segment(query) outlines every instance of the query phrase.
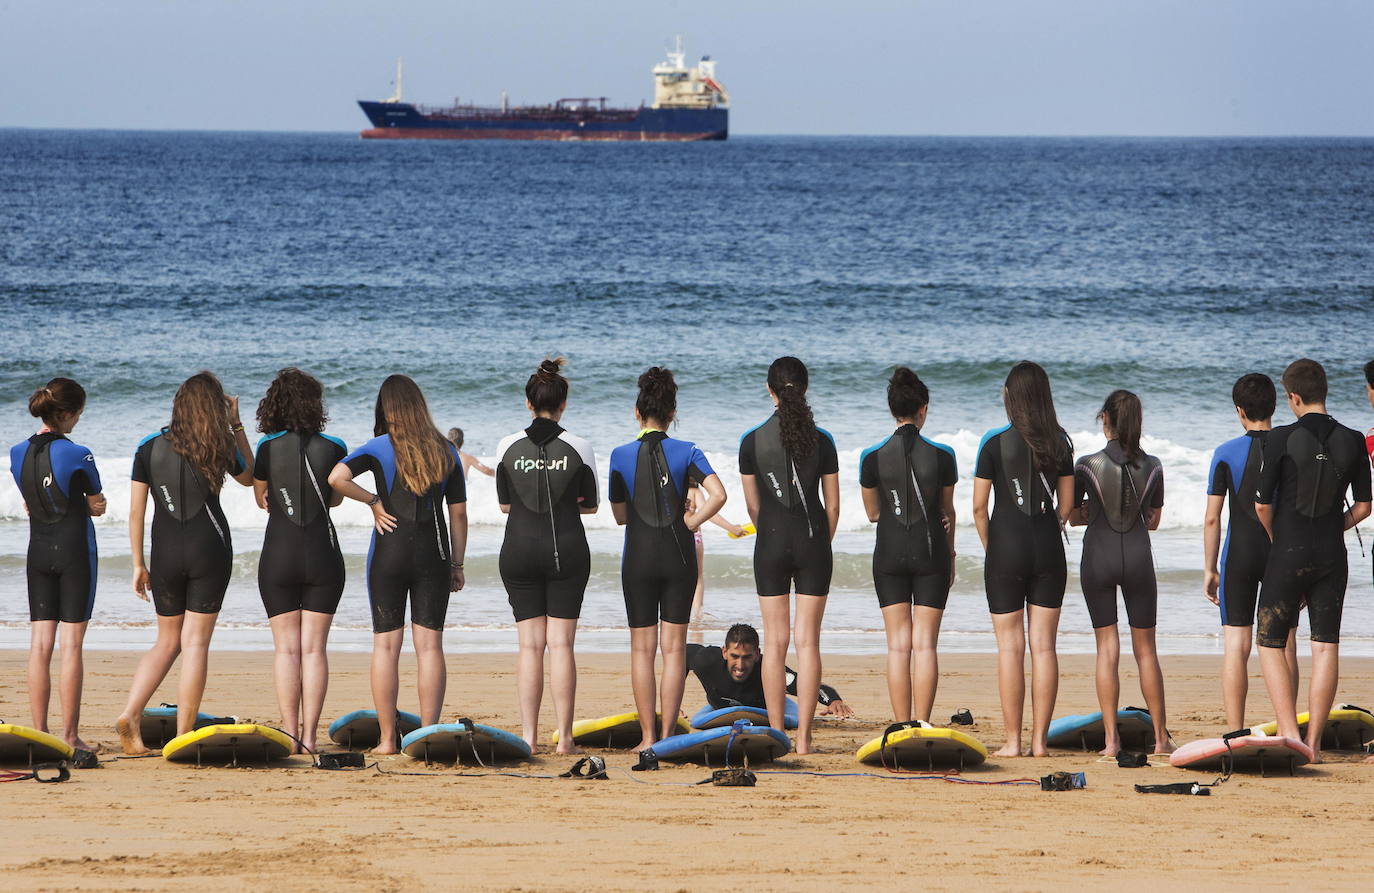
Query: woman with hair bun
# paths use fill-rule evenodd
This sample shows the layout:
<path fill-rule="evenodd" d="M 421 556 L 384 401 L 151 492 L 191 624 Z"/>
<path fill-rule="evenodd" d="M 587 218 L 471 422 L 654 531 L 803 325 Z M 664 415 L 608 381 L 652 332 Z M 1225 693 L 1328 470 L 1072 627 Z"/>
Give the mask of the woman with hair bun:
<path fill-rule="evenodd" d="M 786 690 L 785 658 L 790 638 L 798 651 L 797 695 L 799 714 L 796 748 L 799 755 L 812 752 L 811 734 L 821 677 L 820 628 L 832 575 L 831 543 L 839 521 L 838 457 L 832 435 L 816 426 L 806 395 L 809 379 L 807 368 L 798 358 L 787 356 L 773 361 L 767 373 L 767 391 L 776 408 L 773 416 L 741 437 L 739 469 L 748 512 L 757 529 L 753 566 L 764 627 L 765 648 L 761 672 L 771 727 L 783 731 Z M 796 618 L 793 624 L 789 602 L 795 584 Z"/>
<path fill-rule="evenodd" d="M 1143 415 L 1140 399 L 1131 391 L 1115 390 L 1107 398 L 1097 416 L 1108 442 L 1102 451 L 1079 458 L 1075 466 L 1076 507 L 1069 520 L 1076 526 L 1087 525 L 1082 544 L 1081 585 L 1095 634 L 1097 648 L 1096 685 L 1107 741 L 1102 753 L 1114 757 L 1122 748 L 1116 720 L 1120 694 L 1117 589 L 1121 590 L 1132 635 L 1132 648 L 1139 671 L 1141 689 L 1155 729 L 1154 753 L 1165 753 L 1173 749 L 1166 727 L 1164 684 L 1156 647 L 1157 584 L 1149 533 L 1159 526 L 1165 493 L 1161 460 L 1144 453 L 1140 445 Z"/>
<path fill-rule="evenodd" d="M 278 372 L 257 409 L 258 430 L 262 433 L 254 463 L 254 492 L 258 506 L 269 513 L 258 569 L 260 594 L 272 628 L 275 652 L 274 673 L 283 726 L 309 751 L 314 751 L 318 724 L 328 685 L 327 639 L 345 585 L 344 564 L 329 510 L 343 500 L 328 484 L 329 472 L 349 453 L 343 441 L 322 433 L 327 421 L 321 382 L 299 369 L 290 366 Z"/>
<path fill-rule="evenodd" d="M 666 430 L 676 417 L 677 386 L 671 370 L 655 366 L 640 375 L 633 416 L 641 431 L 634 441 L 616 448 L 610 458 L 608 498 L 617 524 L 627 526 L 620 574 L 631 635 L 631 680 L 643 738 L 635 750 L 650 748 L 658 738 L 671 735 L 679 716 L 687 672 L 685 650 L 698 573 L 693 534 L 726 503 L 725 488 L 696 444 L 667 436 Z M 661 688 L 661 728 L 655 728 L 655 657 L 660 649 L 664 659 Z M 706 494 L 689 516 L 682 509 L 689 483 L 699 486 Z"/>
<path fill-rule="evenodd" d="M 245 486 L 252 485 L 252 472 L 245 457 L 252 455 L 239 415 L 238 398 L 227 396 L 217 376 L 205 370 L 188 378 L 175 393 L 169 425 L 140 442 L 133 460 L 129 525 L 135 595 L 147 601 L 150 590 L 158 621 L 156 645 L 138 663 L 126 707 L 115 724 L 126 755 L 147 752 L 140 731 L 141 712 L 180 654 L 183 662 L 178 691 L 177 735 L 192 731 L 205 688 L 209 644 L 231 576 L 233 551 L 229 526 L 218 499 L 226 475 Z M 143 544 L 146 509 L 150 492 L 155 495 L 150 564 L 145 565 Z"/>
<path fill-rule="evenodd" d="M 873 558 L 874 583 L 884 623 L 888 647 L 887 673 L 889 693 L 895 721 L 930 721 L 938 680 L 937 642 L 942 618 L 954 576 L 955 536 L 954 488 L 959 476 L 952 448 L 929 440 L 921 433 L 928 412 L 929 390 L 916 373 L 902 365 L 890 377 L 887 392 L 889 410 L 899 426 L 890 437 L 860 454 L 860 483 L 867 517 L 878 525 Z"/>
<path fill-rule="evenodd" d="M 28 400 L 29 412 L 43 423 L 38 432 L 10 449 L 10 468 L 29 517 L 30 538 L 25 565 L 31 624 L 31 644 L 27 678 L 33 727 L 47 733 L 51 689 L 50 662 L 60 630 L 62 657 L 58 694 L 63 716 L 63 739 L 75 748 L 90 749 L 78 734 L 84 673 L 82 652 L 84 637 L 92 612 L 97 579 L 97 553 L 92 518 L 105 513 L 106 501 L 92 453 L 67 438 L 81 418 L 87 397 L 79 382 L 58 376 L 34 392 Z"/>

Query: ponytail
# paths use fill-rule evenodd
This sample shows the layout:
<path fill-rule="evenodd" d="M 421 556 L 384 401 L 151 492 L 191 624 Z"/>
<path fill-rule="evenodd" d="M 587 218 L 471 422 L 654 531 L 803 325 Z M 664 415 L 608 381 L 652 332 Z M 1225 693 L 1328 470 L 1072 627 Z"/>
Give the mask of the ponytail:
<path fill-rule="evenodd" d="M 83 410 L 86 402 L 86 392 L 80 384 L 70 378 L 56 377 L 32 393 L 28 402 L 28 408 L 31 415 L 42 420 L 45 424 L 52 426 L 58 416 L 74 414 Z"/>
<path fill-rule="evenodd" d="M 803 362 L 795 357 L 787 356 L 777 359 L 769 366 L 767 384 L 778 400 L 778 413 L 783 447 L 795 461 L 809 457 L 816 448 L 817 431 L 813 415 L 805 396 L 809 381 L 808 371 Z"/>
<path fill-rule="evenodd" d="M 1113 431 L 1119 444 L 1129 461 L 1133 461 L 1142 455 L 1140 444 L 1142 429 L 1142 405 L 1138 396 L 1128 390 L 1118 389 L 1107 397 L 1097 417 L 1101 421 L 1105 421 Z"/>
<path fill-rule="evenodd" d="M 898 366 L 894 371 L 888 383 L 887 397 L 890 411 L 894 418 L 906 418 L 913 419 L 929 402 L 929 390 L 914 371 L 905 366 Z"/>
<path fill-rule="evenodd" d="M 555 412 L 566 402 L 569 388 L 568 381 L 560 372 L 566 361 L 560 357 L 543 360 L 535 373 L 530 376 L 526 383 L 525 392 L 528 401 L 535 412 Z"/>
<path fill-rule="evenodd" d="M 642 420 L 655 420 L 666 426 L 673 420 L 676 412 L 677 387 L 672 371 L 664 367 L 654 366 L 640 375 L 637 382 L 639 390 L 635 408 Z"/>

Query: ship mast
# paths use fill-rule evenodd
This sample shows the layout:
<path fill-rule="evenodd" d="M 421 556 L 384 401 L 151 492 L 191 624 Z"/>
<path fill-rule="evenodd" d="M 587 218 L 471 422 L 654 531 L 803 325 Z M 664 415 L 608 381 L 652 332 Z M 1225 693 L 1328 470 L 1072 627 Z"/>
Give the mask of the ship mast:
<path fill-rule="evenodd" d="M 392 97 L 388 98 L 385 102 L 392 103 L 398 103 L 402 101 L 403 70 L 402 67 L 403 62 L 402 57 L 398 57 L 396 65 L 395 87 L 395 91 Z"/>

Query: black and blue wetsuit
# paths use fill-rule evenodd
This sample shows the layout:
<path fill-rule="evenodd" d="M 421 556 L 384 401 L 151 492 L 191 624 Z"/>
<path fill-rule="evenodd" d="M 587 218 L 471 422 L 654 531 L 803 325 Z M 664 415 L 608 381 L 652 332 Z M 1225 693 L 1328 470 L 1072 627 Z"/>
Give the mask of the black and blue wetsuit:
<path fill-rule="evenodd" d="M 585 439 L 566 432 L 557 422 L 543 417 L 534 419 L 528 428 L 503 438 L 497 449 L 496 489 L 499 504 L 510 507 L 498 565 L 516 623 L 541 616 L 569 619 L 578 619 L 590 572 L 590 554 L 581 517 L 581 509 L 597 507 L 598 497 L 594 453 Z"/>
<path fill-rule="evenodd" d="M 1261 647 L 1283 648 L 1286 644 L 1288 633 L 1304 599 L 1307 606 L 1312 641 L 1338 644 L 1348 571 L 1344 532 L 1345 496 L 1348 489 L 1353 503 L 1371 500 L 1371 473 L 1362 435 L 1324 414 L 1307 413 L 1290 425 L 1273 429 L 1266 442 L 1255 498 L 1259 504 L 1273 505 L 1273 539 L 1259 600 L 1256 639 Z"/>
<path fill-rule="evenodd" d="M 611 454 L 609 470 L 609 501 L 614 504 L 629 503 L 621 568 L 622 586 L 630 628 L 654 626 L 660 621 L 687 625 L 695 593 L 697 570 L 694 537 L 685 524 L 683 509 L 688 482 L 700 483 L 714 473 L 703 452 L 690 442 L 674 439 L 659 431 L 646 431 L 635 441 L 616 448 Z"/>
<path fill-rule="evenodd" d="M 187 612 L 213 614 L 219 612 L 231 577 L 233 551 L 230 529 L 219 502 L 219 492 L 210 487 L 197 469 L 172 448 L 165 429 L 141 440 L 134 457 L 131 478 L 148 486 L 154 504 L 149 571 L 153 602 L 158 616 L 176 616 Z M 232 475 L 241 474 L 246 465 L 243 457 L 236 451 Z"/>
<path fill-rule="evenodd" d="M 1116 592 L 1120 588 L 1131 628 L 1154 629 L 1157 621 L 1157 584 L 1146 513 L 1150 509 L 1162 509 L 1164 496 L 1162 463 L 1155 457 L 1142 453 L 1130 460 L 1115 439 L 1101 451 L 1078 459 L 1075 469 L 1075 504 L 1088 506 L 1088 523 L 1084 535 L 1081 562 L 1081 584 L 1093 628 L 1117 625 L 1118 617 Z"/>
<path fill-rule="evenodd" d="M 994 508 L 990 518 L 984 575 L 990 614 L 1010 613 L 1024 608 L 1027 604 L 1054 609 L 1061 608 L 1067 581 L 1066 561 L 1061 525 L 1054 505 L 1058 478 L 1074 475 L 1071 452 L 1051 476 L 1037 468 L 1029 444 L 1009 425 L 985 433 L 978 450 L 975 477 L 993 481 Z"/>
<path fill-rule="evenodd" d="M 1214 452 L 1209 473 L 1208 496 L 1224 496 L 1229 502 L 1228 524 L 1219 562 L 1220 581 L 1218 592 L 1222 625 L 1246 627 L 1254 624 L 1258 594 L 1270 551 L 1269 537 L 1255 514 L 1254 498 L 1268 430 L 1249 431 L 1220 445 Z M 1295 613 L 1292 621 L 1296 625 L 1298 618 Z"/>
<path fill-rule="evenodd" d="M 91 617 L 97 581 L 97 550 L 94 530 L 86 497 L 102 493 L 101 481 L 91 452 L 60 434 L 43 431 L 16 445 L 10 451 L 10 469 L 28 509 L 30 532 L 26 571 L 31 621 L 87 622 Z"/>
<path fill-rule="evenodd" d="M 258 569 L 259 589 L 268 618 L 297 609 L 329 614 L 336 612 L 345 584 L 343 560 L 328 508 L 333 492 L 328 482 L 329 471 L 349 453 L 344 442 L 327 435 L 280 432 L 264 436 L 258 445 L 254 468 L 254 478 L 267 484 L 268 519 Z"/>
<path fill-rule="evenodd" d="M 839 473 L 835 441 L 829 432 L 817 427 L 816 447 L 806 458 L 795 461 L 782 444 L 779 418 L 776 414 L 741 437 L 739 456 L 739 474 L 755 475 L 759 501 L 754 559 L 756 590 L 760 596 L 790 595 L 794 585 L 797 594 L 827 596 L 831 583 L 833 560 L 828 521 L 819 493 L 822 476 Z"/>
<path fill-rule="evenodd" d="M 958 483 L 957 463 L 952 448 L 926 439 L 915 425 L 906 424 L 882 442 L 865 450 L 860 456 L 860 483 L 863 488 L 880 490 L 881 504 L 872 563 L 874 583 L 880 608 L 898 604 L 912 604 L 944 610 L 950 586 L 950 556 L 943 509 L 943 490 Z"/>
<path fill-rule="evenodd" d="M 452 580 L 450 539 L 447 524 L 447 506 L 467 501 L 461 461 L 452 445 L 448 446 L 453 462 L 446 477 L 418 496 L 403 484 L 397 470 L 395 453 L 389 433 L 371 439 L 342 460 L 355 477 L 368 471 L 373 474 L 375 488 L 387 513 L 397 518 L 395 528 L 385 534 L 373 531 L 367 563 L 367 583 L 374 633 L 389 632 L 404 627 L 408 599 L 412 624 L 440 632 L 444 628 Z"/>

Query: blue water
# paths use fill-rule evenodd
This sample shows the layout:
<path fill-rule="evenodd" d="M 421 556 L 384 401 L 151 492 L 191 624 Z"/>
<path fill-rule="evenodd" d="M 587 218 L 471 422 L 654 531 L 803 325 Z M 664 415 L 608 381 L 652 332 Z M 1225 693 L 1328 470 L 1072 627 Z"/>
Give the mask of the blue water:
<path fill-rule="evenodd" d="M 828 628 L 865 631 L 881 627 L 866 570 L 872 535 L 858 502 L 857 453 L 889 432 L 883 379 L 894 363 L 912 364 L 931 386 L 929 433 L 954 445 L 965 480 L 957 498 L 967 524 L 967 480 L 979 434 L 1004 420 L 998 388 L 1011 362 L 1035 358 L 1051 372 L 1061 419 L 1082 450 L 1099 446 L 1093 415 L 1108 390 L 1129 386 L 1145 400 L 1147 447 L 1165 461 L 1168 505 L 1156 542 L 1163 592 L 1161 631 L 1178 651 L 1215 649 L 1216 611 L 1200 597 L 1202 491 L 1210 448 L 1236 432 L 1228 389 L 1247 370 L 1278 374 L 1290 359 L 1309 354 L 1329 367 L 1332 413 L 1359 429 L 1374 421 L 1361 378 L 1374 298 L 1374 140 L 739 138 L 713 145 L 373 142 L 346 135 L 0 131 L 0 294 L 9 327 L 0 368 L 0 416 L 8 443 L 30 432 L 26 395 L 54 373 L 85 382 L 91 402 L 75 438 L 96 450 L 113 509 L 98 527 L 103 557 L 98 624 L 147 624 L 147 608 L 127 595 L 127 461 L 138 438 L 164 424 L 175 385 L 200 367 L 215 369 L 250 414 L 275 369 L 296 363 L 326 382 L 333 432 L 352 443 L 369 436 L 376 385 L 389 372 L 411 373 L 426 390 L 439 426 L 461 425 L 478 455 L 524 423 L 523 380 L 546 353 L 568 356 L 573 389 L 566 424 L 606 455 L 636 431 L 630 417 L 636 374 L 655 362 L 675 368 L 681 385 L 679 434 L 703 444 L 737 498 L 733 452 L 739 434 L 769 413 L 762 375 L 772 357 L 794 352 L 810 364 L 815 415 L 838 439 L 845 484 L 836 586 Z M 511 620 L 494 566 L 502 524 L 488 479 L 474 476 L 471 585 L 449 614 L 455 625 L 501 629 Z M 748 544 L 709 532 L 707 609 L 721 622 L 755 617 Z M 226 499 L 241 558 L 224 620 L 251 627 L 264 624 L 252 574 L 263 520 L 243 490 Z M 8 477 L 0 485 L 0 625 L 24 622 L 22 506 Z M 607 516 L 590 520 L 596 568 L 584 621 L 612 632 L 624 623 L 617 574 L 619 536 Z M 945 629 L 986 636 L 977 536 L 961 525 L 959 579 Z M 365 516 L 349 507 L 340 515 L 352 573 L 339 623 L 365 633 Z M 1369 567 L 1354 542 L 1347 633 L 1374 646 Z M 1073 579 L 1064 619 L 1067 640 L 1092 643 Z"/>

